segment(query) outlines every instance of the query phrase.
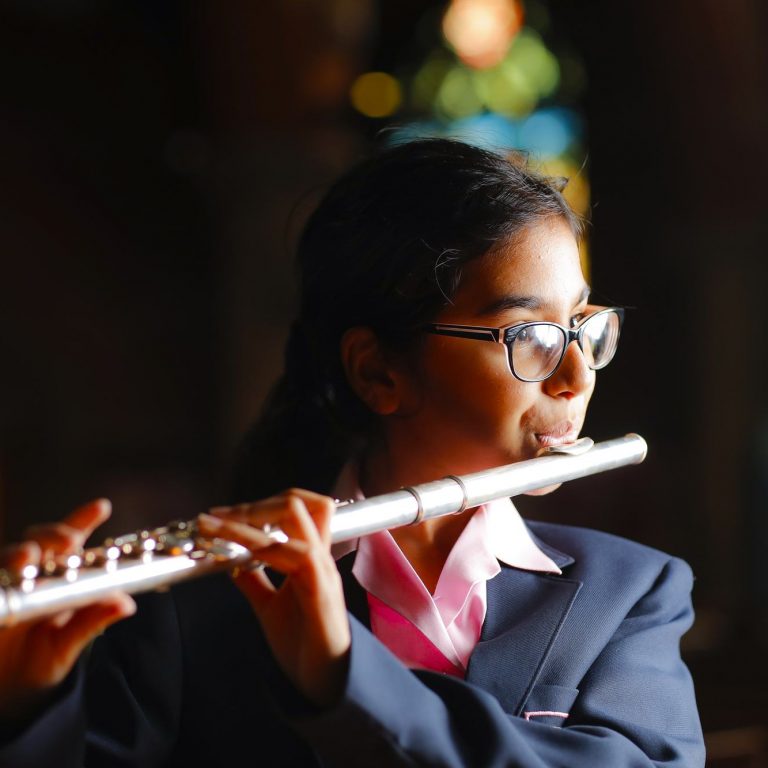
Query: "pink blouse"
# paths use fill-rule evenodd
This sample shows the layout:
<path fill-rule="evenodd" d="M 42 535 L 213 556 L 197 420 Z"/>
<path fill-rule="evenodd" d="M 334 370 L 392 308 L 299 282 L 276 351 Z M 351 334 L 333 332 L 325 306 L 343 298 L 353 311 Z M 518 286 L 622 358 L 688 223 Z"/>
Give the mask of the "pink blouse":
<path fill-rule="evenodd" d="M 535 543 L 519 514 L 509 499 L 500 499 L 479 507 L 458 538 L 446 561 L 433 595 L 426 587 L 388 530 L 336 546 L 334 553 L 337 558 L 357 547 L 352 573 L 368 595 L 371 628 L 375 636 L 408 667 L 426 669 L 464 677 L 470 656 L 479 639 L 486 611 L 486 582 L 500 571 L 499 561 L 520 569 L 560 574 L 559 568 Z M 338 498 L 363 499 L 357 481 L 355 465 L 347 464 L 336 483 L 335 494 Z"/>

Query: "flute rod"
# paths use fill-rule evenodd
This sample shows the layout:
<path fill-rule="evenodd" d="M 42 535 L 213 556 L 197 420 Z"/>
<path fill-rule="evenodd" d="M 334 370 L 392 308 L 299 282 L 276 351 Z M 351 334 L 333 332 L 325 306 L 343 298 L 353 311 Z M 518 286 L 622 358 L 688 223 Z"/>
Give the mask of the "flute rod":
<path fill-rule="evenodd" d="M 0 628 L 88 604 L 118 590 L 134 593 L 165 588 L 177 582 L 253 563 L 253 554 L 238 544 L 219 539 L 207 539 L 200 536 L 193 520 L 116 537 L 79 555 L 42 563 L 41 570 L 27 569 L 20 576 L 0 571 Z M 578 454 L 554 454 L 458 477 L 453 476 L 355 502 L 340 502 L 331 523 L 332 541 L 338 543 L 372 533 L 458 512 L 498 498 L 509 497 L 623 466 L 643 462 L 648 447 L 640 435 L 630 434 L 623 437 L 599 443 Z M 281 531 L 275 529 L 269 533 L 277 539 L 285 538 Z"/>
<path fill-rule="evenodd" d="M 647 452 L 646 440 L 632 433 L 625 436 L 593 445 L 589 450 L 579 454 L 552 454 L 458 477 L 450 477 L 348 504 L 341 504 L 331 523 L 332 541 L 337 543 L 379 531 L 449 514 L 503 497 L 509 497 L 623 466 L 643 462 Z"/>

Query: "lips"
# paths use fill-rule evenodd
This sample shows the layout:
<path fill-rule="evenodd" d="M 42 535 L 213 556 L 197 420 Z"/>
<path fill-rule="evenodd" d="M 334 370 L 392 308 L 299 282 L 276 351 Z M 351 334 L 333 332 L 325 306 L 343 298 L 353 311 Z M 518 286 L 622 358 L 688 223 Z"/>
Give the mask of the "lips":
<path fill-rule="evenodd" d="M 548 425 L 543 430 L 534 432 L 536 440 L 541 447 L 548 447 L 557 446 L 573 442 L 578 438 L 579 429 L 570 421 L 563 421 L 552 425 Z"/>

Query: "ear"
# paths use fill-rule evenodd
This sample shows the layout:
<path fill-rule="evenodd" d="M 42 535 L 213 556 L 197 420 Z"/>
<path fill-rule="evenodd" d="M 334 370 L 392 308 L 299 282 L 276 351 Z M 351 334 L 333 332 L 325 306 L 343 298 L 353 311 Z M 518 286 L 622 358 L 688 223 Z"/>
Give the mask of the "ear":
<path fill-rule="evenodd" d="M 340 344 L 341 359 L 350 386 L 362 401 L 377 415 L 384 416 L 397 412 L 401 404 L 400 379 L 390 358 L 386 353 L 375 332 L 369 327 L 357 326 L 347 330 L 343 335 Z"/>

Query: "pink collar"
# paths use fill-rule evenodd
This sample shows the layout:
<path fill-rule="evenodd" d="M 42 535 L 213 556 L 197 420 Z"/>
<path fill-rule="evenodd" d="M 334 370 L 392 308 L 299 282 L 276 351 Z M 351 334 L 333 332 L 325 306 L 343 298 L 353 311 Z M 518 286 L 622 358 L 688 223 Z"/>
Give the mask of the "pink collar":
<path fill-rule="evenodd" d="M 468 532 L 473 541 L 496 559 L 510 566 L 525 570 L 561 574 L 560 568 L 535 543 L 527 527 L 509 498 L 502 498 L 488 503 L 477 509 L 484 510 L 485 521 L 481 530 L 475 534 L 469 523 L 457 542 L 461 541 Z M 360 500 L 365 498 L 359 486 L 357 462 L 348 461 L 343 468 L 335 484 L 333 494 L 336 498 Z M 359 539 L 335 545 L 333 549 L 334 557 L 338 559 L 358 548 Z M 445 571 L 450 564 L 466 573 L 465 560 L 457 553 L 455 545 L 446 563 Z"/>
<path fill-rule="evenodd" d="M 519 514 L 508 498 L 479 506 L 452 547 L 432 596 L 389 532 L 383 531 L 334 547 L 334 555 L 338 558 L 357 548 L 352 573 L 368 594 L 371 627 L 376 637 L 408 666 L 425 668 L 462 677 L 470 656 L 479 639 L 486 612 L 486 582 L 500 572 L 499 561 L 521 569 L 561 574 L 560 569 L 535 543 Z M 349 462 L 344 468 L 335 487 L 336 497 L 362 499 L 355 463 Z"/>

